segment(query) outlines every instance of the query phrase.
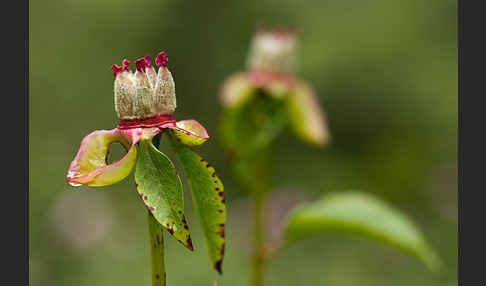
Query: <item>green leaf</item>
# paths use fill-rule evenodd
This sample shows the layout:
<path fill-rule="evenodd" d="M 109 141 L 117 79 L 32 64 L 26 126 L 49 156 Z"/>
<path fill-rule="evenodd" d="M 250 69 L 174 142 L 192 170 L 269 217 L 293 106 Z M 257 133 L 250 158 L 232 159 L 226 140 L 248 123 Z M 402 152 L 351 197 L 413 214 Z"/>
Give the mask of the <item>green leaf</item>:
<path fill-rule="evenodd" d="M 440 260 L 434 251 L 429 247 L 417 225 L 412 222 L 406 215 L 396 208 L 381 200 L 371 195 L 357 192 L 349 192 L 327 195 L 315 202 L 301 204 L 289 215 L 285 235 L 288 243 L 292 243 L 308 237 L 326 233 L 344 233 L 366 237 L 400 249 L 416 257 L 432 270 L 438 270 L 440 266 Z"/>
<path fill-rule="evenodd" d="M 172 142 L 175 150 L 182 164 L 184 171 L 189 183 L 198 216 L 204 232 L 208 247 L 209 257 L 212 262 L 215 269 L 221 273 L 221 266 L 224 255 L 225 243 L 225 232 L 226 210 L 223 184 L 217 176 L 213 167 L 191 149 L 180 144 L 173 139 Z"/>
<path fill-rule="evenodd" d="M 143 140 L 139 142 L 139 154 L 136 165 L 135 178 L 139 194 L 144 203 L 151 212 L 157 221 L 175 238 L 189 249 L 193 250 L 192 242 L 189 233 L 189 229 L 184 216 L 184 205 L 182 188 L 182 184 L 173 164 L 167 157 L 153 146 L 151 140 Z"/>

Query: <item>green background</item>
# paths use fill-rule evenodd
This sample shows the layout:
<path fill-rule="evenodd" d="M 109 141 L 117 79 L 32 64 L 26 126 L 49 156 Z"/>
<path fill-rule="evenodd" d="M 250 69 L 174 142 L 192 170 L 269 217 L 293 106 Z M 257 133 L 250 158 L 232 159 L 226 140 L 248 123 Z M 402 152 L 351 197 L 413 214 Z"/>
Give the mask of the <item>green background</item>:
<path fill-rule="evenodd" d="M 186 195 L 186 210 L 196 250 L 192 254 L 172 239 L 167 239 L 166 260 L 169 285 L 247 285 L 249 280 L 250 231 L 249 198 L 231 177 L 217 131 L 221 109 L 218 94 L 220 84 L 231 73 L 243 70 L 250 38 L 257 23 L 297 26 L 301 30 L 298 54 L 300 76 L 313 84 L 326 111 L 333 140 L 329 148 L 319 149 L 305 145 L 286 132 L 275 145 L 275 187 L 271 199 L 269 230 L 273 238 L 279 231 L 282 217 L 297 201 L 312 200 L 325 192 L 357 189 L 376 194 L 397 206 L 417 221 L 446 264 L 442 275 L 434 275 L 413 258 L 372 241 L 335 235 L 327 235 L 307 240 L 281 252 L 268 266 L 267 285 L 457 285 L 457 60 L 456 2 L 443 0 L 305 1 L 220 1 L 30 0 L 30 215 L 30 285 L 90 285 L 150 285 L 148 234 L 144 207 L 135 190 L 132 175 L 120 183 L 103 188 L 71 187 L 66 182 L 66 173 L 83 137 L 94 130 L 114 128 L 117 122 L 113 104 L 113 76 L 111 65 L 127 58 L 131 60 L 164 50 L 168 53 L 170 69 L 175 78 L 178 106 L 176 119 L 196 119 L 204 125 L 212 137 L 199 152 L 216 168 L 225 185 L 228 210 L 226 258 L 223 265 L 224 277 L 219 277 L 209 263 L 203 236 L 190 200 Z M 114 157 L 121 155 L 121 148 L 114 149 Z"/>

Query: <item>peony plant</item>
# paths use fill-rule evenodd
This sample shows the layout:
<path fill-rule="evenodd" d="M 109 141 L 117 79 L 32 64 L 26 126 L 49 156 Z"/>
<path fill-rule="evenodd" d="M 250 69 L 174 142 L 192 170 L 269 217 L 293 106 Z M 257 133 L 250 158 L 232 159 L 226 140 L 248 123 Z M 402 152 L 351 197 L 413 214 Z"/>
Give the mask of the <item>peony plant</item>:
<path fill-rule="evenodd" d="M 164 258 L 164 230 L 188 249 L 193 251 L 193 245 L 184 212 L 183 187 L 178 172 L 169 158 L 158 149 L 161 136 L 167 136 L 182 166 L 188 181 L 197 213 L 206 238 L 210 259 L 215 269 L 221 274 L 225 245 L 225 231 L 226 211 L 223 184 L 216 174 L 215 169 L 204 159 L 193 151 L 208 140 L 209 136 L 205 128 L 195 120 L 176 121 L 173 114 L 176 108 L 175 84 L 171 72 L 167 69 L 168 57 L 164 51 L 157 55 L 155 62 L 159 70 L 156 72 L 148 55 L 135 61 L 136 71 L 132 72 L 129 67 L 130 62 L 124 59 L 121 66 L 113 65 L 114 80 L 114 96 L 115 110 L 120 122 L 114 129 L 94 131 L 83 139 L 78 152 L 68 169 L 67 182 L 73 186 L 84 185 L 92 187 L 102 187 L 121 181 L 135 168 L 135 184 L 141 201 L 147 208 L 151 253 L 152 277 L 153 285 L 165 285 L 166 281 Z M 119 160 L 110 164 L 107 161 L 110 144 L 120 142 L 128 152 Z"/>

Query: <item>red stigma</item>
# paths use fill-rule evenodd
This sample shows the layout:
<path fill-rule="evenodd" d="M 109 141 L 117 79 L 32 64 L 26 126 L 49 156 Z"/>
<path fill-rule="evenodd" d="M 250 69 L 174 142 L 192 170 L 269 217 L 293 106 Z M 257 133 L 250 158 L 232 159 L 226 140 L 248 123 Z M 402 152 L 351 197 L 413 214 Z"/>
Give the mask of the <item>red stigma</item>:
<path fill-rule="evenodd" d="M 123 67 L 121 67 L 115 64 L 113 64 L 112 67 L 112 69 L 114 73 L 114 77 L 116 78 L 117 74 L 122 72 L 123 71 Z"/>
<path fill-rule="evenodd" d="M 135 62 L 136 67 L 137 71 L 141 72 L 145 72 L 146 66 L 145 58 L 139 58 L 141 59 L 137 59 Z"/>
<path fill-rule="evenodd" d="M 124 71 L 130 72 L 129 67 L 130 61 L 129 61 L 126 59 L 124 59 L 122 63 L 122 66 L 119 66 L 115 64 L 112 65 L 112 69 L 114 73 L 114 77 L 116 78 L 116 76 Z"/>
<path fill-rule="evenodd" d="M 145 61 L 146 67 L 150 67 L 152 66 L 151 63 L 151 59 L 150 55 L 146 55 L 144 58 Z"/>
<path fill-rule="evenodd" d="M 152 66 L 151 63 L 151 57 L 148 55 L 143 58 L 141 58 L 135 61 L 135 63 L 137 71 L 141 72 L 145 72 L 146 70 L 146 68 L 148 68 Z"/>
<path fill-rule="evenodd" d="M 124 59 L 122 63 L 123 69 L 125 71 L 129 71 L 127 72 L 131 71 L 129 69 L 130 61 L 129 61 L 126 59 Z"/>
<path fill-rule="evenodd" d="M 165 52 L 161 52 L 157 55 L 156 60 L 156 65 L 160 67 L 161 66 L 162 66 L 166 67 L 168 63 L 168 58 Z"/>

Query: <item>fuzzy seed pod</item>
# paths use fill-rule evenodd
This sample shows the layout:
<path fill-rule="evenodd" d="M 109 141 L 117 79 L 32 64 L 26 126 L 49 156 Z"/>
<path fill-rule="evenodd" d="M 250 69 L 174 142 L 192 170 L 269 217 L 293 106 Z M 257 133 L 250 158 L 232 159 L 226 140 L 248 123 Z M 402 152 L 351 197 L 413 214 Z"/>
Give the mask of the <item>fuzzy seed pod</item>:
<path fill-rule="evenodd" d="M 131 72 L 127 66 L 131 63 L 124 59 L 122 67 L 115 65 L 112 66 L 115 78 L 114 88 L 115 98 L 115 110 L 120 120 L 125 120 L 142 119 L 164 114 L 172 114 L 175 110 L 176 106 L 175 85 L 172 75 L 167 68 L 168 59 L 165 52 L 160 52 L 156 59 L 156 65 L 160 67 L 157 74 L 150 61 L 150 55 L 135 61 L 136 69 L 135 73 Z"/>

